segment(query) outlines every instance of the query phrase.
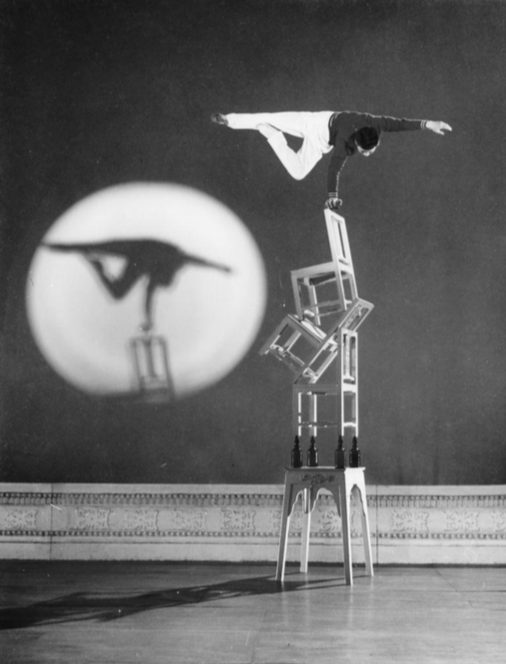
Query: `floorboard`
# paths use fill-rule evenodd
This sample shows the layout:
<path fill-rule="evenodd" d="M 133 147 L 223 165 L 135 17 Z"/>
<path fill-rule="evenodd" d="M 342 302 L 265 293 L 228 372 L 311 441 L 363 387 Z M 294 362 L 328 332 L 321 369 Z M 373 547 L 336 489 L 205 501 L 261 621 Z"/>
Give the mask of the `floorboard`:
<path fill-rule="evenodd" d="M 103 664 L 289 664 L 366 663 L 383 664 L 504 663 L 506 655 L 506 569 L 499 567 L 379 567 L 374 578 L 367 577 L 362 567 L 354 571 L 354 587 L 345 586 L 342 567 L 310 565 L 309 574 L 301 575 L 296 567 L 288 567 L 284 585 L 275 583 L 273 565 L 188 564 L 163 562 L 40 562 L 0 561 L 0 661 L 4 664 Z"/>

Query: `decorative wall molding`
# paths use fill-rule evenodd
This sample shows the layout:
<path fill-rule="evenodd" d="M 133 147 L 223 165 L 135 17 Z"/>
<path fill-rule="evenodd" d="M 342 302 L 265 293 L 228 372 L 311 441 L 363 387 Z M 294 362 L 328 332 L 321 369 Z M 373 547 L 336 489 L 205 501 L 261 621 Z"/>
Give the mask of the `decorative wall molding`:
<path fill-rule="evenodd" d="M 73 559 L 118 559 L 276 561 L 282 502 L 283 487 L 279 485 L 156 485 L 0 484 L 0 558 Z M 506 485 L 482 486 L 385 486 L 367 485 L 367 497 L 374 561 L 379 564 L 506 564 Z M 312 517 L 310 560 L 316 562 L 342 561 L 341 522 L 331 495 L 323 488 Z M 302 521 L 300 500 L 291 519 L 288 560 L 298 560 Z M 359 507 L 352 502 L 351 525 L 354 563 L 363 563 Z"/>

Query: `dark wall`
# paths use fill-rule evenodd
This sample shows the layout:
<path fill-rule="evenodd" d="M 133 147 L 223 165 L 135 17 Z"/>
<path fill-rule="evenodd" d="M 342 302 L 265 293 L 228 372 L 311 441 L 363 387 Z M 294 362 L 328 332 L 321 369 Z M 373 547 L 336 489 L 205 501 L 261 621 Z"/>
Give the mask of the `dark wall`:
<path fill-rule="evenodd" d="M 374 157 L 351 159 L 341 179 L 341 191 L 360 295 L 376 305 L 360 334 L 360 443 L 369 481 L 384 484 L 485 484 L 506 482 L 506 318 L 505 143 L 502 132 L 506 95 L 504 80 L 506 7 L 502 2 L 360 2 L 332 0 L 189 0 L 180 3 L 163 0 L 12 0 L 1 7 L 1 316 L 1 402 L 0 477 L 2 481 L 261 483 L 281 482 L 291 445 L 291 374 L 281 363 L 258 357 L 258 349 L 285 313 L 293 309 L 289 270 L 329 260 L 322 206 L 325 195 L 326 158 L 300 183 L 289 177 L 263 138 L 255 132 L 235 132 L 210 124 L 211 112 L 351 109 L 404 117 L 444 120 L 454 127 L 445 138 L 425 131 L 388 135 Z M 106 186 L 131 181 L 177 182 L 203 190 L 231 208 L 251 230 L 265 259 L 270 299 L 260 336 L 243 362 L 215 387 L 169 406 L 127 405 L 89 397 L 66 385 L 45 362 L 34 343 L 26 320 L 24 292 L 27 269 L 41 236 L 70 205 Z M 331 462 L 331 448 L 323 448 L 321 462 Z"/>

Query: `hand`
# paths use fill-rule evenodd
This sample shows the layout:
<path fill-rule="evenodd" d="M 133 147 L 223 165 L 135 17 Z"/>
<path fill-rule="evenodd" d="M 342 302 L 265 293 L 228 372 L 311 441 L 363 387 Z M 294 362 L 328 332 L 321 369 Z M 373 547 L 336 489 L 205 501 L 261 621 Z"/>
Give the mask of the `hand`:
<path fill-rule="evenodd" d="M 140 331 L 145 332 L 143 333 L 147 334 L 152 330 L 153 326 L 151 321 L 149 320 L 147 320 L 139 326 Z"/>
<path fill-rule="evenodd" d="M 328 197 L 326 203 L 325 202 L 325 207 L 331 210 L 338 210 L 341 206 L 343 202 L 340 198 L 334 197 Z"/>
<path fill-rule="evenodd" d="M 443 135 L 445 131 L 452 131 L 451 126 L 444 122 L 440 121 L 427 121 L 426 128 L 438 134 Z"/>

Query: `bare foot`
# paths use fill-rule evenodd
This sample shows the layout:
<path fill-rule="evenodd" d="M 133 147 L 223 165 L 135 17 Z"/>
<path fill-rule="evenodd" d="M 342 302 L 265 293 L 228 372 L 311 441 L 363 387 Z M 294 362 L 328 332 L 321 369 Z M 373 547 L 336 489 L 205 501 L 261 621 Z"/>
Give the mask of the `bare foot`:
<path fill-rule="evenodd" d="M 211 116 L 211 121 L 217 124 L 221 125 L 228 126 L 228 121 L 224 115 L 217 113 L 216 113 Z"/>

